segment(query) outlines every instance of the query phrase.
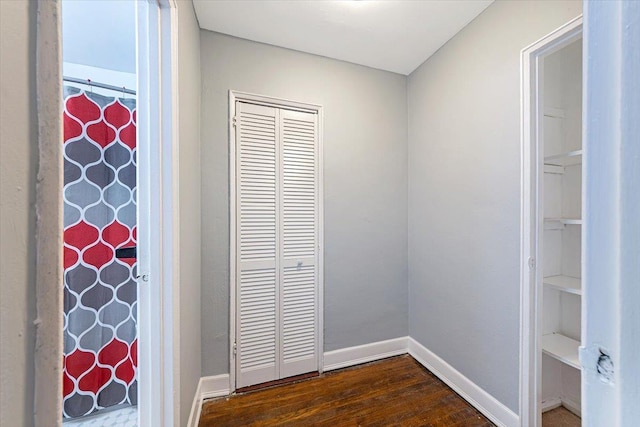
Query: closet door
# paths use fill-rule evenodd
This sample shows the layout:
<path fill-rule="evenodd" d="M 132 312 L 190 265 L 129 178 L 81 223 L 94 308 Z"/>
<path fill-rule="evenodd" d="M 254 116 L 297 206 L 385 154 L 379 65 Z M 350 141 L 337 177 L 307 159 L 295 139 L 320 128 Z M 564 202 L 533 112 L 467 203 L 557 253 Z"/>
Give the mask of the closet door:
<path fill-rule="evenodd" d="M 237 199 L 236 308 L 236 384 L 238 388 L 293 376 L 317 370 L 319 357 L 318 304 L 319 299 L 318 224 L 319 220 L 317 118 L 316 114 L 236 102 L 236 195 Z"/>
<path fill-rule="evenodd" d="M 281 214 L 280 218 L 282 234 L 280 305 L 281 305 L 281 378 L 288 377 L 317 370 L 318 364 L 318 241 L 318 157 L 317 118 L 316 114 L 284 110 L 280 110 L 279 122 L 281 142 L 280 146 L 281 170 Z"/>
<path fill-rule="evenodd" d="M 279 225 L 277 210 L 279 189 L 276 178 L 278 174 L 278 134 L 277 109 L 238 102 L 236 106 L 236 195 L 237 199 L 236 308 L 237 323 L 236 340 L 236 384 L 237 388 L 273 380 L 278 378 L 280 344 L 278 322 L 279 301 L 278 282 L 279 273 L 277 261 Z"/>

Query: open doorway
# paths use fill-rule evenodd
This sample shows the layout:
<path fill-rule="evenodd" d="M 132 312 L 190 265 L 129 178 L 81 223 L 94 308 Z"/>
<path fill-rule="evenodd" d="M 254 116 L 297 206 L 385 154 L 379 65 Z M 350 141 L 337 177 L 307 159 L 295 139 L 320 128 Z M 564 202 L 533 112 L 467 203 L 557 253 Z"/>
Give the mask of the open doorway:
<path fill-rule="evenodd" d="M 523 150 L 522 203 L 522 302 L 521 415 L 524 426 L 581 425 L 581 366 L 579 355 L 582 339 L 582 320 L 585 316 L 582 298 L 582 272 L 584 268 L 582 253 L 582 221 L 584 216 L 582 178 L 582 17 L 572 21 L 522 51 Z"/>
<path fill-rule="evenodd" d="M 64 248 L 63 423 L 70 426 L 93 425 L 138 426 L 138 294 L 136 250 L 138 226 L 137 147 L 136 5 L 133 0 L 80 2 L 63 0 L 62 5 L 63 87 L 63 140 L 64 186 L 63 190 Z"/>

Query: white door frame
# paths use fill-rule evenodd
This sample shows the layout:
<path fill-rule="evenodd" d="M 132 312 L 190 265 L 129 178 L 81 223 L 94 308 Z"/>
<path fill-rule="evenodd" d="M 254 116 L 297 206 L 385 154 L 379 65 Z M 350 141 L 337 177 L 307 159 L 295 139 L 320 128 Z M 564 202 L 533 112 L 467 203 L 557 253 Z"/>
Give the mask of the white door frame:
<path fill-rule="evenodd" d="M 138 421 L 140 426 L 179 426 L 179 393 L 174 392 L 180 387 L 179 338 L 179 226 L 177 96 L 177 8 L 174 0 L 137 1 L 137 29 L 138 61 L 137 65 L 138 95 L 138 243 L 140 247 L 138 263 L 139 284 L 138 289 L 139 350 L 138 387 L 139 401 Z"/>
<path fill-rule="evenodd" d="M 542 197 L 541 174 L 541 160 L 538 148 L 542 141 L 541 135 L 543 108 L 543 66 L 542 59 L 574 42 L 582 37 L 582 16 L 579 16 L 522 50 L 521 55 L 521 190 L 521 246 L 520 351 L 520 425 L 525 426 L 541 426 L 540 410 L 541 388 L 541 349 L 540 345 L 541 321 L 538 314 L 542 304 L 541 293 L 542 279 L 540 253 L 538 242 L 539 233 L 543 228 L 540 211 Z"/>
<path fill-rule="evenodd" d="M 236 249 L 237 231 L 236 216 L 237 212 L 236 199 L 236 128 L 234 124 L 234 118 L 236 114 L 236 101 L 242 101 L 272 107 L 316 113 L 318 117 L 318 198 L 319 202 L 318 233 L 318 315 L 317 323 L 318 331 L 318 372 L 323 373 L 323 306 L 324 284 L 324 219 L 323 188 L 323 109 L 322 105 L 299 102 L 285 99 L 230 90 L 229 95 L 229 161 L 230 227 L 229 253 L 230 267 L 230 300 L 229 357 L 230 364 L 229 377 L 229 389 L 232 394 L 236 389 L 236 353 L 234 347 L 236 340 Z"/>
<path fill-rule="evenodd" d="M 138 84 L 138 102 L 138 244 L 141 248 L 138 270 L 141 279 L 138 298 L 139 342 L 138 390 L 139 396 L 139 426 L 179 426 L 179 400 L 174 392 L 179 386 L 179 338 L 178 334 L 179 310 L 178 220 L 177 93 L 177 21 L 175 0 L 147 0 L 137 2 Z M 38 20 L 36 26 L 36 66 L 40 157 L 38 175 L 42 178 L 36 188 L 36 210 L 47 214 L 38 216 L 36 244 L 38 248 L 36 282 L 38 327 L 36 331 L 34 425 L 62 425 L 62 381 L 61 364 L 63 336 L 62 323 L 62 169 L 62 46 L 60 1 L 38 1 Z"/>
<path fill-rule="evenodd" d="M 640 2 L 584 2 L 585 68 L 583 147 L 585 214 L 583 220 L 584 263 L 583 268 L 583 302 L 589 309 L 583 318 L 581 360 L 583 366 L 582 379 L 583 425 L 589 427 L 606 426 L 617 427 L 638 425 L 640 417 L 640 367 L 638 363 L 640 327 L 640 263 L 640 167 L 640 87 L 637 82 L 640 71 Z"/>

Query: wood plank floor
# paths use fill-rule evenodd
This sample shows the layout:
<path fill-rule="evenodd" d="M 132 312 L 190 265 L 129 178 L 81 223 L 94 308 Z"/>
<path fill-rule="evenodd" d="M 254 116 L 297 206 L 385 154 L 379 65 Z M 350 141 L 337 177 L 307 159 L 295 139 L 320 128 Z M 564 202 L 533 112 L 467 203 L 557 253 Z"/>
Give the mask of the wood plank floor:
<path fill-rule="evenodd" d="M 493 426 L 493 424 L 447 386 L 407 354 L 359 366 L 331 372 L 315 378 L 295 383 L 209 401 L 204 404 L 199 426 L 409 426 L 469 426 Z"/>
<path fill-rule="evenodd" d="M 559 407 L 550 411 L 543 413 L 542 418 L 542 423 L 543 427 L 581 427 L 581 419 L 570 411 L 563 407 Z"/>

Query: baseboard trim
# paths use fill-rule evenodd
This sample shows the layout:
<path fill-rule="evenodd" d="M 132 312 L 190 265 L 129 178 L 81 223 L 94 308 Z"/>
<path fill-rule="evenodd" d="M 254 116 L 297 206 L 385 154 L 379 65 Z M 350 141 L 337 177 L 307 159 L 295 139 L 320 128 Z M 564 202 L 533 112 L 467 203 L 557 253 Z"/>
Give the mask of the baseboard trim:
<path fill-rule="evenodd" d="M 411 356 L 444 382 L 463 398 L 498 426 L 511 427 L 519 426 L 519 416 L 458 371 L 442 359 L 412 338 L 408 338 L 408 351 Z"/>
<path fill-rule="evenodd" d="M 393 339 L 387 340 L 326 352 L 323 354 L 323 371 L 329 371 L 352 366 L 402 354 L 406 354 L 408 349 L 408 337 L 400 337 Z"/>
<path fill-rule="evenodd" d="M 229 374 L 223 374 L 214 376 L 200 377 L 192 405 L 191 412 L 189 417 L 187 427 L 196 427 L 198 426 L 204 401 L 208 399 L 225 396 L 230 394 L 229 383 Z"/>
<path fill-rule="evenodd" d="M 542 413 L 544 413 L 557 408 L 561 406 L 565 408 L 577 416 L 581 418 L 581 405 L 572 400 L 565 397 L 561 397 L 559 398 L 552 398 L 544 400 L 541 405 L 541 409 Z"/>
<path fill-rule="evenodd" d="M 198 384 L 194 396 L 190 413 L 188 420 L 187 427 L 197 427 L 201 413 L 202 401 L 200 397 L 200 393 L 202 378 L 197 382 Z"/>
<path fill-rule="evenodd" d="M 574 414 L 579 417 L 582 417 L 581 412 L 581 405 L 574 401 L 570 399 L 566 398 L 561 398 L 562 406 Z"/>
<path fill-rule="evenodd" d="M 544 413 L 562 406 L 562 402 L 561 399 L 557 398 L 550 398 L 552 399 L 547 399 L 542 401 L 541 406 L 541 412 Z"/>

